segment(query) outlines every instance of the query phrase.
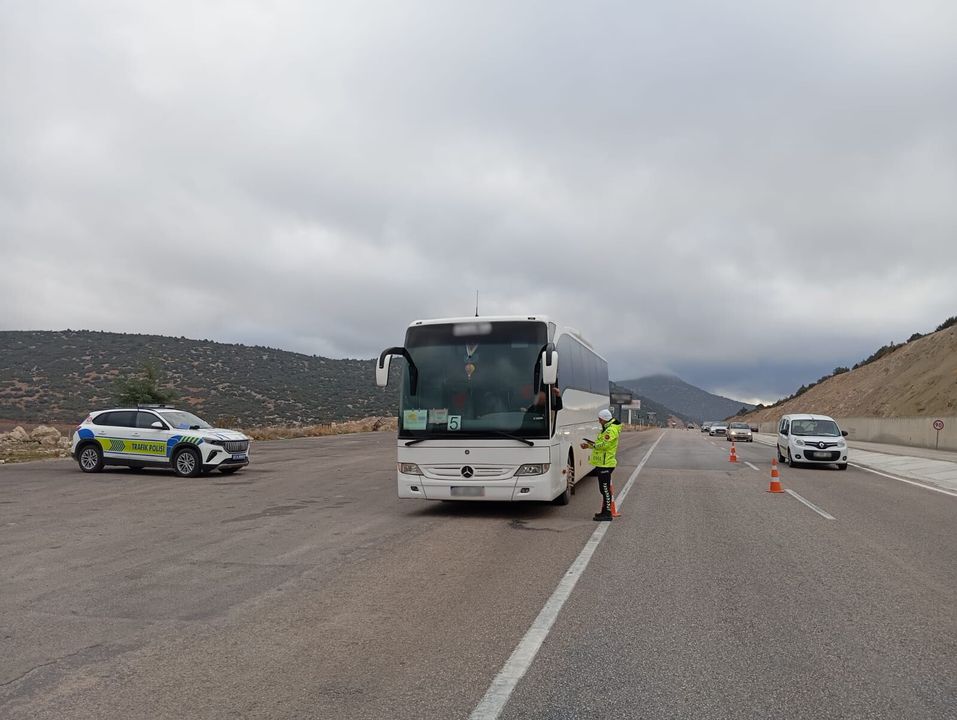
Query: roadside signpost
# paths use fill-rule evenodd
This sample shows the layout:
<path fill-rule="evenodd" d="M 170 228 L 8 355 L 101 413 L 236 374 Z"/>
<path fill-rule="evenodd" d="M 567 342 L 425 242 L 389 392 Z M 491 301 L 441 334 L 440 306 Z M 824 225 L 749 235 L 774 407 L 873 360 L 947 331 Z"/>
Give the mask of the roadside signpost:
<path fill-rule="evenodd" d="M 630 402 L 622 405 L 622 409 L 628 411 L 628 424 L 631 425 L 632 423 L 632 410 L 640 411 L 641 407 L 641 403 L 640 399 L 634 399 Z"/>
<path fill-rule="evenodd" d="M 935 449 L 939 449 L 939 435 L 940 431 L 944 428 L 944 421 L 941 419 L 936 419 L 933 423 L 933 427 L 936 431 Z"/>
<path fill-rule="evenodd" d="M 633 401 L 633 392 L 626 390 L 611 390 L 609 395 L 610 404 L 614 407 L 613 414 L 621 421 L 621 411 L 623 406 L 626 406 Z"/>

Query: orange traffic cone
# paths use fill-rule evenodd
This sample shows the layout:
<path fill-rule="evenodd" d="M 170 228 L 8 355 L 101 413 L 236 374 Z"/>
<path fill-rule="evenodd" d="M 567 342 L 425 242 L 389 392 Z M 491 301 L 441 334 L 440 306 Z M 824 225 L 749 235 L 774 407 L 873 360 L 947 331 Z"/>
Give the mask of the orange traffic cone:
<path fill-rule="evenodd" d="M 735 463 L 738 461 L 737 458 L 735 444 L 733 440 L 732 442 L 729 458 L 729 462 Z"/>
<path fill-rule="evenodd" d="M 778 462 L 776 458 L 772 458 L 771 471 L 771 478 L 768 492 L 773 493 L 784 493 L 779 479 Z"/>
<path fill-rule="evenodd" d="M 615 493 L 614 489 L 613 484 L 610 483 L 610 492 L 612 497 L 611 502 L 611 512 L 613 519 L 621 516 L 617 509 L 615 499 Z"/>

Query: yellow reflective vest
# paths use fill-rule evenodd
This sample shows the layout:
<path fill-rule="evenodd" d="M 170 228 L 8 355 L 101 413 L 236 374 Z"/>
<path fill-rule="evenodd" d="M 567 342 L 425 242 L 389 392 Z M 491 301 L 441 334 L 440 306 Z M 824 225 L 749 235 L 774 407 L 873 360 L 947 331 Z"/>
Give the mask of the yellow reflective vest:
<path fill-rule="evenodd" d="M 589 461 L 593 466 L 605 468 L 617 466 L 617 451 L 620 432 L 622 427 L 620 422 L 613 419 L 600 431 L 593 446 Z"/>

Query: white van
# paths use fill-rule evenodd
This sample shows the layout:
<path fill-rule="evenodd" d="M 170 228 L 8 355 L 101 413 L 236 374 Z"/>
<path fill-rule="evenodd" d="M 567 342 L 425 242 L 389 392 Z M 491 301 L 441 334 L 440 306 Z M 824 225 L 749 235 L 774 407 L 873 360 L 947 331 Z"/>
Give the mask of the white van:
<path fill-rule="evenodd" d="M 839 470 L 847 470 L 848 447 L 844 438 L 848 435 L 847 431 L 842 431 L 834 420 L 828 416 L 812 414 L 790 414 L 782 417 L 778 426 L 777 449 L 779 463 L 786 460 L 790 466 L 796 467 L 802 464 L 814 465 L 825 464 L 836 464 Z"/>

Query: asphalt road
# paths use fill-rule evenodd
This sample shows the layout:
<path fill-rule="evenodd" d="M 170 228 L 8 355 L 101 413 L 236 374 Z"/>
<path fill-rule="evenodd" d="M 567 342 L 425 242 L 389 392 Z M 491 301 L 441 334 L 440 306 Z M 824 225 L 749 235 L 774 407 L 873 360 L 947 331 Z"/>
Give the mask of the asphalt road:
<path fill-rule="evenodd" d="M 394 435 L 373 434 L 255 444 L 252 466 L 236 475 L 184 480 L 163 472 L 80 474 L 68 460 L 0 467 L 0 718 L 467 718 L 596 528 L 590 518 L 599 501 L 594 479 L 586 479 L 570 506 L 428 503 L 394 498 Z M 688 430 L 666 430 L 536 656 L 502 713 L 502 718 L 957 718 L 957 500 L 859 470 L 781 469 L 783 483 L 835 519 L 827 519 L 791 496 L 767 494 L 771 447 L 738 444 L 739 464 L 727 463 L 728 444 Z M 625 434 L 615 483 L 620 489 L 659 434 Z"/>

